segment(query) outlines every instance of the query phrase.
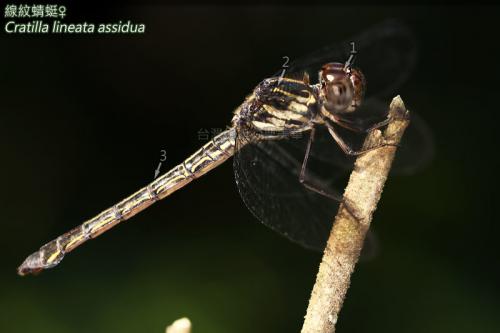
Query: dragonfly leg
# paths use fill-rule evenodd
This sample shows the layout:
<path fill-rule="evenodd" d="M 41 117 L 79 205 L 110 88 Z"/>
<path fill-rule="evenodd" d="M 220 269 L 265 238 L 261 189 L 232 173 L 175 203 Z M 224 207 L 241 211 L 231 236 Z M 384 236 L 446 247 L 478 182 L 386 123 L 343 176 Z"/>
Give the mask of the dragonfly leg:
<path fill-rule="evenodd" d="M 306 150 L 299 177 L 299 182 L 305 187 L 310 190 L 329 198 L 335 201 L 342 202 L 342 197 L 335 193 L 330 193 L 324 189 L 322 189 L 313 184 L 306 179 L 306 170 L 312 144 L 314 140 L 315 132 L 315 126 L 311 130 Z"/>
<path fill-rule="evenodd" d="M 307 165 L 311 149 L 315 134 L 315 127 L 312 127 L 306 150 L 299 177 L 299 181 L 303 186 L 312 191 L 328 198 L 332 200 L 343 204 L 347 211 L 357 220 L 359 220 L 358 216 L 354 207 L 344 199 L 341 195 L 337 193 L 333 193 L 323 188 L 321 188 L 317 185 L 310 182 L 306 179 L 306 175 Z"/>
<path fill-rule="evenodd" d="M 353 156 L 357 156 L 373 150 L 378 149 L 384 147 L 390 146 L 394 147 L 398 147 L 398 145 L 396 144 L 388 143 L 384 143 L 374 147 L 359 149 L 357 150 L 352 148 L 349 144 L 345 142 L 337 132 L 335 128 L 330 124 L 326 123 L 328 130 L 333 138 L 337 143 L 346 155 Z"/>
<path fill-rule="evenodd" d="M 386 119 L 375 124 L 368 128 L 363 130 L 362 132 L 368 133 L 375 129 L 377 129 L 385 126 L 389 123 L 391 119 L 388 116 Z"/>
<path fill-rule="evenodd" d="M 359 126 L 355 126 L 345 122 L 341 121 L 335 122 L 337 123 L 341 126 L 345 128 L 354 132 L 361 133 L 368 133 L 375 129 L 378 129 L 385 126 L 390 122 L 390 118 L 386 118 L 386 119 L 377 123 L 376 123 L 369 127 L 365 128 Z"/>
<path fill-rule="evenodd" d="M 378 129 L 385 126 L 389 123 L 391 119 L 388 117 L 385 119 L 374 124 L 368 127 L 351 122 L 346 120 L 339 117 L 333 116 L 333 121 L 338 125 L 344 128 L 357 133 L 368 133 L 374 129 Z M 330 124 L 326 124 L 327 126 Z"/>

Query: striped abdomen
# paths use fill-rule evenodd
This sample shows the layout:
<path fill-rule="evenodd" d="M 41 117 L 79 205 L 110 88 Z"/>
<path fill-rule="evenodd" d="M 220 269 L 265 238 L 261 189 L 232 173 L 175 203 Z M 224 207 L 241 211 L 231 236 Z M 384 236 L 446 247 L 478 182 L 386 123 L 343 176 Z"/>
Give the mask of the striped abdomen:
<path fill-rule="evenodd" d="M 151 205 L 155 202 L 166 197 L 195 179 L 201 176 L 222 163 L 234 154 L 236 130 L 232 128 L 217 136 L 184 161 L 145 187 L 98 215 L 41 247 L 38 251 L 30 255 L 18 269 L 18 274 L 23 275 L 34 273 L 53 267 L 61 261 L 65 254 L 73 250 L 88 240 L 96 237 L 121 222 L 128 219 Z"/>

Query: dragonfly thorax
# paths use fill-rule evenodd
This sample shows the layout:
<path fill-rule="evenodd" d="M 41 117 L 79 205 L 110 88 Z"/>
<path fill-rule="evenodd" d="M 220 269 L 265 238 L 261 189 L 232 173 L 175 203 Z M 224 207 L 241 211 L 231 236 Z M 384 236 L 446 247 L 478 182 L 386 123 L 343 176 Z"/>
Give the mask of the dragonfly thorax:
<path fill-rule="evenodd" d="M 253 92 L 236 112 L 232 123 L 239 126 L 244 126 L 259 134 L 270 137 L 286 135 L 304 131 L 310 129 L 311 121 L 317 113 L 317 92 L 314 86 L 311 86 L 306 80 L 287 77 L 273 77 L 263 81 L 255 88 Z"/>
<path fill-rule="evenodd" d="M 357 69 L 345 68 L 345 65 L 341 63 L 326 63 L 319 72 L 320 96 L 322 103 L 322 113 L 328 117 L 330 112 L 334 114 L 352 112 L 361 104 L 365 89 L 365 82 L 364 75 Z"/>

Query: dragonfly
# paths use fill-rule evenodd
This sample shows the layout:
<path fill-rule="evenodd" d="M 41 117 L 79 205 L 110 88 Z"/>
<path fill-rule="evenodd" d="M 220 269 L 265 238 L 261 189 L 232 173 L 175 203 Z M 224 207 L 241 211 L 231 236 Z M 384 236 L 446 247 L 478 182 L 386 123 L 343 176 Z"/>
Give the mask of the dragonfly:
<path fill-rule="evenodd" d="M 182 162 L 133 194 L 78 226 L 54 239 L 26 258 L 18 268 L 18 275 L 35 274 L 59 264 L 66 254 L 120 223 L 128 219 L 207 173 L 232 157 L 236 183 L 241 197 L 248 208 L 261 222 L 277 232 L 307 248 L 320 250 L 324 248 L 334 215 L 342 198 L 337 189 L 350 168 L 355 157 L 366 152 L 360 147 L 366 134 L 374 129 L 383 127 L 389 122 L 387 98 L 408 78 L 415 63 L 416 45 L 410 30 L 398 22 L 385 22 L 343 42 L 332 44 L 305 57 L 297 59 L 273 75 L 259 83 L 234 112 L 230 126 Z M 414 134 L 404 135 L 410 137 L 408 159 L 401 158 L 400 169 L 409 172 L 428 161 L 429 132 L 424 123 L 412 114 L 412 123 L 416 123 Z M 318 78 L 311 76 L 318 73 Z"/>

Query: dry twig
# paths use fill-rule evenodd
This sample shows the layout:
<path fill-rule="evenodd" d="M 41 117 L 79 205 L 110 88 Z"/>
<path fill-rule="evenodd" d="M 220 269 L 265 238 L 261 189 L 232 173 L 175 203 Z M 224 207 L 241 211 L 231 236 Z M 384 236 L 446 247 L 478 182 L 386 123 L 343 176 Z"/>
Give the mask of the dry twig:
<path fill-rule="evenodd" d="M 396 151 L 396 147 L 409 123 L 409 113 L 406 109 L 401 98 L 397 95 L 391 103 L 389 114 L 391 120 L 383 133 L 379 130 L 372 131 L 365 140 L 364 147 L 369 148 L 385 143 L 394 145 L 372 150 L 358 157 L 344 193 L 344 200 L 355 209 L 357 218 L 353 217 L 342 204 L 340 207 L 327 243 L 308 307 L 301 333 L 333 333 L 350 281 L 350 277 L 358 260 L 372 217 L 380 197 Z"/>
<path fill-rule="evenodd" d="M 190 333 L 191 331 L 191 323 L 189 319 L 185 317 L 179 319 L 175 321 L 169 326 L 166 329 L 165 333 Z"/>

